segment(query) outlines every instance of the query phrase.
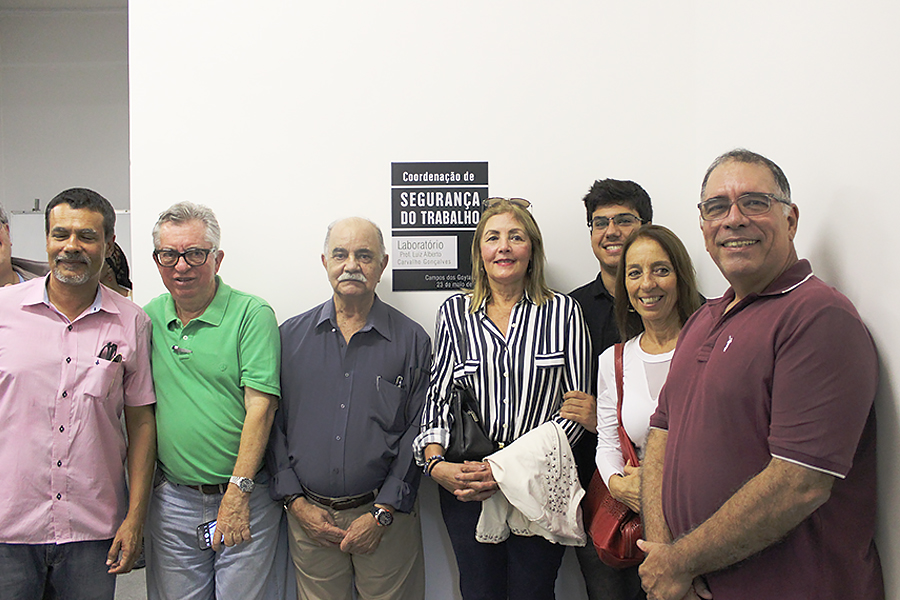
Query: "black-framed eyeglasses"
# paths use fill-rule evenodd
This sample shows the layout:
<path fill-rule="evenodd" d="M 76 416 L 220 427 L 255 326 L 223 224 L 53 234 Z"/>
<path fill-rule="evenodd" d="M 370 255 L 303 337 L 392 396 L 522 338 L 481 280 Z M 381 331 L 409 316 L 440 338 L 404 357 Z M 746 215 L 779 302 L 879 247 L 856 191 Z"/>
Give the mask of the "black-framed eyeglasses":
<path fill-rule="evenodd" d="M 736 204 L 743 215 L 748 217 L 766 215 L 771 209 L 773 201 L 791 205 L 790 201 L 778 197 L 772 194 L 757 192 L 751 192 L 742 195 L 733 202 L 728 197 L 715 197 L 699 203 L 698 206 L 702 220 L 715 221 L 725 218 L 730 213 L 732 204 Z"/>
<path fill-rule="evenodd" d="M 521 198 L 492 197 L 484 200 L 482 205 L 486 210 L 504 201 L 524 209 L 528 209 L 532 204 L 527 199 Z"/>
<path fill-rule="evenodd" d="M 595 217 L 588 222 L 588 226 L 592 231 L 597 230 L 606 230 L 611 222 L 620 228 L 631 228 L 639 226 L 646 221 L 630 213 L 622 213 L 609 217 L 600 216 Z"/>
<path fill-rule="evenodd" d="M 198 267 L 206 263 L 210 253 L 215 251 L 215 248 L 206 249 L 202 248 L 190 248 L 184 252 L 179 252 L 170 249 L 154 250 L 153 255 L 155 262 L 162 267 L 170 268 L 176 266 L 182 257 L 189 266 Z"/>

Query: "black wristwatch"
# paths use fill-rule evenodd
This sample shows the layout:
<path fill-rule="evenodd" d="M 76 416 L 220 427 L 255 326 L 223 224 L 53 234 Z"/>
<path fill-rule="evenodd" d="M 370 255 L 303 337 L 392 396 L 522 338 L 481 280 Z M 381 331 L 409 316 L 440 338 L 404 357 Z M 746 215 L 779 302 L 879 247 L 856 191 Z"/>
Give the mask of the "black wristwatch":
<path fill-rule="evenodd" d="M 388 510 L 380 507 L 376 507 L 372 512 L 378 526 L 386 527 L 391 525 L 393 521 L 393 517 L 392 513 Z"/>
<path fill-rule="evenodd" d="M 296 493 L 291 495 L 290 495 L 283 498 L 283 506 L 286 511 L 288 511 L 293 502 L 299 498 L 304 496 L 302 495 L 304 494 Z"/>

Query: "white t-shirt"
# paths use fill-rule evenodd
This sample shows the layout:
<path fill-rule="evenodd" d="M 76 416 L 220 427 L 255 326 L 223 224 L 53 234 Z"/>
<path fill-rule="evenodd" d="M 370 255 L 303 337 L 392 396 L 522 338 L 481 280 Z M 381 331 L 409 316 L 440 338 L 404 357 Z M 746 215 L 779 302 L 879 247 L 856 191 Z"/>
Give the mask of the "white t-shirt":
<path fill-rule="evenodd" d="M 641 334 L 625 343 L 623 354 L 623 401 L 622 416 L 625 429 L 638 451 L 639 458 L 643 458 L 643 450 L 649 430 L 649 421 L 657 406 L 660 391 L 666 379 L 674 350 L 661 354 L 648 354 L 640 348 Z M 611 476 L 624 473 L 625 462 L 621 450 L 617 433 L 617 423 L 616 408 L 618 400 L 615 379 L 615 346 L 611 346 L 600 355 L 597 382 L 597 413 L 598 443 L 596 455 L 596 463 L 604 482 L 608 483 Z"/>

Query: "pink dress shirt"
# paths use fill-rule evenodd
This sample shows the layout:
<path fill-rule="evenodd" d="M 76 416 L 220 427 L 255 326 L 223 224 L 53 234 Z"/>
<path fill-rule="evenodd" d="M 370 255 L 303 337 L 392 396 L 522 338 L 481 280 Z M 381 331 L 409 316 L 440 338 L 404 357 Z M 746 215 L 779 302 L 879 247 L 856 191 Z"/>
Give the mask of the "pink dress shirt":
<path fill-rule="evenodd" d="M 71 323 L 48 302 L 44 277 L 0 290 L 0 542 L 35 544 L 98 540 L 112 538 L 127 512 L 125 477 L 126 440 L 120 419 L 125 405 L 141 406 L 155 403 L 150 366 L 150 320 L 137 305 L 100 285 L 93 305 Z M 116 344 L 121 361 L 103 360 L 97 356 L 108 342 Z"/>

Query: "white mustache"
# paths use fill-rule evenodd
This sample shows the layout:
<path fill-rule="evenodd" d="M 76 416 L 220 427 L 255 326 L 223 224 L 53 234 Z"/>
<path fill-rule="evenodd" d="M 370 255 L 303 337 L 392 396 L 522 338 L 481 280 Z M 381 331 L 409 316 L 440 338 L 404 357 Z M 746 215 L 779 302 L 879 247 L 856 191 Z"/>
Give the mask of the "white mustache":
<path fill-rule="evenodd" d="M 363 273 L 359 272 L 343 272 L 338 278 L 338 282 L 347 281 L 354 281 L 363 283 L 367 283 L 367 279 Z"/>

